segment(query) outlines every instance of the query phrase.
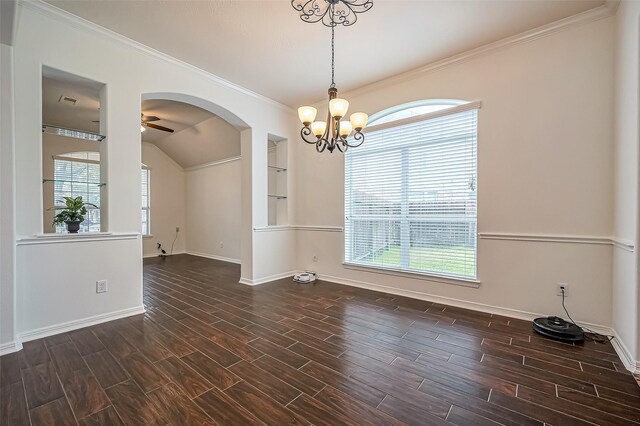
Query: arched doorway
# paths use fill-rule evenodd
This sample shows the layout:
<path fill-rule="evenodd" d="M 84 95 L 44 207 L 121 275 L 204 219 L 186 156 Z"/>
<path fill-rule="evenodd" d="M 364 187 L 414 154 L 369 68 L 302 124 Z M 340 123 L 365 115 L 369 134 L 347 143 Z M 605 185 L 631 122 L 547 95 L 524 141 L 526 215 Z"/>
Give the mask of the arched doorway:
<path fill-rule="evenodd" d="M 144 93 L 141 97 L 141 143 L 142 161 L 148 166 L 147 197 L 143 197 L 143 213 L 148 215 L 146 228 L 149 232 L 143 239 L 144 257 L 158 256 L 163 250 L 167 255 L 184 253 L 239 264 L 244 268 L 251 268 L 251 257 L 241 255 L 246 248 L 242 241 L 245 229 L 251 229 L 251 216 L 244 215 L 243 178 L 243 168 L 241 164 L 241 138 L 251 136 L 251 127 L 235 113 L 208 100 L 188 94 L 167 92 Z"/>

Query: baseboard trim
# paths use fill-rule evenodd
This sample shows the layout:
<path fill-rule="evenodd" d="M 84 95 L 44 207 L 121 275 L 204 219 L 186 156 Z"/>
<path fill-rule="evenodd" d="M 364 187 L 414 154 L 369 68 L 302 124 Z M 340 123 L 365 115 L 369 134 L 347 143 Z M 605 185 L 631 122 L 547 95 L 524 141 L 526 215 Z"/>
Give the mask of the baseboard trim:
<path fill-rule="evenodd" d="M 158 253 L 154 253 L 156 254 L 151 254 L 143 255 L 143 258 L 149 258 L 160 257 Z M 167 254 L 166 257 L 169 257 L 173 255 L 185 254 L 189 254 L 185 251 L 179 251 L 181 252 L 176 252 L 171 255 Z"/>
<path fill-rule="evenodd" d="M 183 253 L 186 254 L 201 257 L 211 259 L 227 262 L 237 264 L 241 264 L 241 260 L 239 259 L 231 258 L 222 256 L 207 254 L 188 250 Z"/>
<path fill-rule="evenodd" d="M 253 280 L 241 277 L 239 281 L 240 284 L 249 285 L 253 286 L 262 284 L 281 279 L 291 277 L 297 272 L 293 271 L 289 271 L 284 273 L 273 275 Z"/>
<path fill-rule="evenodd" d="M 409 290 L 405 290 L 387 286 L 360 281 L 319 274 L 317 279 L 324 281 L 382 292 L 390 294 L 438 303 L 487 313 L 499 315 L 530 321 L 538 317 L 549 315 L 547 314 L 537 313 L 468 301 Z M 576 322 L 581 326 L 587 327 L 592 330 L 601 334 L 612 335 L 612 328 L 605 326 L 596 324 L 581 322 Z"/>
<path fill-rule="evenodd" d="M 22 350 L 22 343 L 19 341 L 11 341 L 13 342 L 8 342 L 0 345 L 0 356 L 1 356 L 12 353 Z"/>
<path fill-rule="evenodd" d="M 615 329 L 612 329 L 612 334 L 614 338 L 611 343 L 616 351 L 625 367 L 629 371 L 634 374 L 640 374 L 640 361 L 634 359 L 624 342 L 619 336 Z"/>
<path fill-rule="evenodd" d="M 98 315 L 82 319 L 45 327 L 19 334 L 18 338 L 20 342 L 26 342 L 66 332 L 126 317 L 139 314 L 144 314 L 146 311 L 143 305 L 135 307 Z"/>

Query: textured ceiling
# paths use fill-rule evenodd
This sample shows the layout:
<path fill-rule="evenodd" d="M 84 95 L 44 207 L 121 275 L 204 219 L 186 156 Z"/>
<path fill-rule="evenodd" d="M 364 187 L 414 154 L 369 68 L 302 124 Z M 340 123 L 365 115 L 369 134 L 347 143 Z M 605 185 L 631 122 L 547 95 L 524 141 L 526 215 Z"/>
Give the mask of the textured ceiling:
<path fill-rule="evenodd" d="M 52 4 L 144 44 L 271 98 L 293 107 L 323 98 L 330 81 L 330 30 L 320 24 L 310 24 L 302 22 L 288 0 L 136 1 L 93 0 L 75 1 L 61 1 L 49 0 Z M 374 0 L 373 8 L 360 16 L 355 26 L 336 28 L 336 84 L 340 90 L 349 90 L 587 10 L 602 5 L 604 1 L 562 0 L 512 0 L 438 1 Z"/>

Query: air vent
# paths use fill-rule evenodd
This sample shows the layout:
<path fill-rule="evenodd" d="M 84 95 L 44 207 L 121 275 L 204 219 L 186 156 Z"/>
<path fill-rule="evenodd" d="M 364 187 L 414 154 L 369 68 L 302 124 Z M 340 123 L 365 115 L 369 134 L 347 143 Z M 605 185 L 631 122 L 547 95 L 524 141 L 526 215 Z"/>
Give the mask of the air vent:
<path fill-rule="evenodd" d="M 67 104 L 73 106 L 75 106 L 78 102 L 78 100 L 74 98 L 64 95 L 62 95 L 59 99 L 59 101 L 58 102 L 62 104 Z"/>

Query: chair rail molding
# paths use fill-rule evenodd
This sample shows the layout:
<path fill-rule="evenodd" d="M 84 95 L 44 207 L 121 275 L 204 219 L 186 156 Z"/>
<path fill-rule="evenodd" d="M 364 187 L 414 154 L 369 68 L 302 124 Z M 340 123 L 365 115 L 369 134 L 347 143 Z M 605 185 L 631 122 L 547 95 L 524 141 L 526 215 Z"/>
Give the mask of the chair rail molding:
<path fill-rule="evenodd" d="M 609 245 L 631 252 L 635 252 L 635 243 L 630 241 L 614 237 L 588 236 L 574 235 L 544 234 L 519 234 L 491 232 L 482 232 L 477 234 L 479 239 L 488 240 L 518 241 L 535 242 L 561 243 L 582 244 Z"/>
<path fill-rule="evenodd" d="M 343 228 L 334 226 L 307 225 L 283 225 L 279 226 L 272 226 L 258 227 L 254 228 L 254 232 L 268 232 L 289 231 L 293 230 L 298 231 L 326 232 L 343 232 Z"/>

